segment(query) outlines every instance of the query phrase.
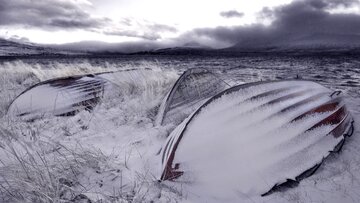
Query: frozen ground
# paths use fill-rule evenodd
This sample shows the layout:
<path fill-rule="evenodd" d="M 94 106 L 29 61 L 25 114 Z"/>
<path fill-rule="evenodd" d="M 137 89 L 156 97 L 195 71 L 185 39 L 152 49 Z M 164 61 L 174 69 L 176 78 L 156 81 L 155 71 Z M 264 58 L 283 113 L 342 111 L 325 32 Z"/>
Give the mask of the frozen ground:
<path fill-rule="evenodd" d="M 0 202 L 64 202 L 68 200 L 79 201 L 83 198 L 82 194 L 94 201 L 101 200 L 105 202 L 212 202 L 220 201 L 239 202 L 360 202 L 360 130 L 360 92 L 359 88 L 360 76 L 359 60 L 355 58 L 335 59 L 331 58 L 317 59 L 302 58 L 298 59 L 286 58 L 271 59 L 265 58 L 215 59 L 181 59 L 142 60 L 130 63 L 126 61 L 57 61 L 14 61 L 1 63 L 0 68 L 0 147 L 1 166 L 0 171 Z M 300 182 L 298 186 L 263 197 L 245 197 L 240 195 L 234 199 L 215 199 L 197 195 L 169 182 L 157 183 L 160 173 L 160 159 L 157 154 L 165 141 L 167 135 L 174 126 L 154 127 L 155 116 L 162 99 L 183 70 L 192 67 L 222 67 L 227 73 L 236 75 L 240 81 L 245 82 L 270 79 L 300 77 L 315 80 L 333 89 L 342 89 L 355 119 L 356 129 L 354 135 L 346 141 L 341 153 L 331 155 L 314 175 Z M 9 118 L 5 114 L 7 106 L 15 96 L 32 84 L 51 78 L 69 75 L 108 71 L 129 68 L 151 68 L 154 74 L 141 74 L 137 77 L 129 80 L 127 85 L 122 85 L 112 94 L 105 95 L 103 102 L 92 112 L 83 112 L 73 117 L 49 117 L 29 122 Z"/>

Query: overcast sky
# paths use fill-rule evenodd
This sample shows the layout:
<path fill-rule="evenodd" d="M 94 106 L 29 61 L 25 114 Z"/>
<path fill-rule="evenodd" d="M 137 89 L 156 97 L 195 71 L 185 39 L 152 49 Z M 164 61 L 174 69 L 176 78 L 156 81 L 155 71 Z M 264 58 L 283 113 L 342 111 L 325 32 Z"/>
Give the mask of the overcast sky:
<path fill-rule="evenodd" d="M 224 0 L 76 0 L 0 0 L 0 37 L 46 44 L 78 42 L 79 41 L 128 42 L 141 41 L 163 43 L 178 43 L 197 42 L 214 47 L 224 47 L 241 42 L 260 39 L 265 40 L 277 40 L 284 37 L 291 39 L 301 36 L 319 34 L 345 34 L 360 35 L 360 11 L 359 0 Z"/>

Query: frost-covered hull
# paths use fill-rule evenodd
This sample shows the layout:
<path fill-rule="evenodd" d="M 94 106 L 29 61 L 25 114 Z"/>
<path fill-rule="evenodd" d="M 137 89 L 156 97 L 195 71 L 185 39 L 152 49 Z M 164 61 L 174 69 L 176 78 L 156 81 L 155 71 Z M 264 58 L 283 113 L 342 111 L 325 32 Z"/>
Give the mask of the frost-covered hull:
<path fill-rule="evenodd" d="M 117 94 L 113 88 L 124 86 L 128 83 L 128 81 L 146 74 L 146 72 L 152 70 L 144 69 L 131 69 L 119 71 L 85 75 L 57 78 L 41 82 L 32 86 L 23 92 L 13 100 L 8 109 L 8 115 L 21 117 L 25 119 L 32 119 L 46 115 L 65 116 L 71 116 L 83 110 L 91 110 L 98 105 L 106 91 L 110 92 L 110 94 Z"/>
<path fill-rule="evenodd" d="M 61 78 L 45 81 L 37 84 L 29 88 L 18 96 L 11 104 L 8 110 L 8 114 L 28 118 L 46 114 L 50 114 L 60 116 L 73 115 L 84 109 L 91 109 L 97 105 L 103 93 L 106 81 L 91 75 L 82 76 Z"/>
<path fill-rule="evenodd" d="M 276 186 L 291 180 L 297 181 L 312 172 L 331 151 L 338 150 L 351 127 L 352 118 L 341 98 L 336 96 L 328 89 L 316 83 L 308 81 L 274 81 L 272 82 L 259 82 L 236 86 L 224 91 L 210 99 L 195 112 L 186 119 L 171 133 L 161 153 L 162 157 L 162 171 L 161 180 L 189 181 L 203 184 L 203 188 L 213 185 L 247 195 L 261 195 L 266 193 Z"/>

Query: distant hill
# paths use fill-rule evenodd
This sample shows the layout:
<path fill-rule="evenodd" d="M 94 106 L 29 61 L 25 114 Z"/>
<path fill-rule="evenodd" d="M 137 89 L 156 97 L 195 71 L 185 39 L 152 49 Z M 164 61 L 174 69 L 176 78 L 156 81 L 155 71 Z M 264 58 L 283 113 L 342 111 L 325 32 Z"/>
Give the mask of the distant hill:
<path fill-rule="evenodd" d="M 178 46 L 150 41 L 138 42 L 111 43 L 92 41 L 87 41 L 57 45 L 42 45 L 30 43 L 24 43 L 7 40 L 0 38 L 0 57 L 30 57 L 34 56 L 38 57 L 49 56 L 61 57 L 68 56 L 75 57 L 79 56 L 98 57 L 104 56 L 108 57 L 112 57 L 124 55 L 183 55 L 188 56 L 192 55 L 211 56 L 222 55 L 229 56 L 241 56 L 245 54 L 312 54 L 335 53 L 360 54 L 360 35 L 343 35 L 321 34 L 313 34 L 313 35 L 298 37 L 284 36 L 280 36 L 264 39 L 250 39 L 239 42 L 233 46 L 222 49 L 216 49 L 191 41 Z"/>
<path fill-rule="evenodd" d="M 344 51 L 359 50 L 360 46 L 360 35 L 350 35 L 328 34 L 319 33 L 300 37 L 282 36 L 275 37 L 268 39 L 253 40 L 248 40 L 238 43 L 231 47 L 223 49 L 224 51 L 233 52 L 280 52 L 291 51 L 314 52 L 321 51 L 325 52 L 338 51 Z"/>
<path fill-rule="evenodd" d="M 95 54 L 108 53 L 113 53 L 126 54 L 144 51 L 148 51 L 150 50 L 163 48 L 165 45 L 160 44 L 156 42 L 149 41 L 139 42 L 130 42 L 114 43 L 110 43 L 98 41 L 82 41 L 80 42 L 70 43 L 59 45 L 52 45 L 50 46 L 57 49 L 66 50 L 70 50 L 83 52 Z"/>
<path fill-rule="evenodd" d="M 5 56 L 9 57 L 14 56 L 34 56 L 55 55 L 73 55 L 84 54 L 83 52 L 73 51 L 68 51 L 47 46 L 43 45 L 39 45 L 31 43 L 22 43 L 8 40 L 0 38 L 0 56 L 4 57 Z"/>
<path fill-rule="evenodd" d="M 213 48 L 206 46 L 203 45 L 199 43 L 193 42 L 187 42 L 189 43 L 185 43 L 181 46 L 179 46 L 164 48 L 156 49 L 145 52 L 149 54 L 162 55 L 194 55 L 205 54 L 214 50 Z"/>
<path fill-rule="evenodd" d="M 28 44 L 24 44 L 7 40 L 3 39 L 0 38 L 0 56 L 4 56 L 21 55 L 27 54 L 29 55 L 36 54 L 40 54 L 46 52 L 47 52 L 50 51 L 43 47 L 39 47 L 34 45 Z"/>

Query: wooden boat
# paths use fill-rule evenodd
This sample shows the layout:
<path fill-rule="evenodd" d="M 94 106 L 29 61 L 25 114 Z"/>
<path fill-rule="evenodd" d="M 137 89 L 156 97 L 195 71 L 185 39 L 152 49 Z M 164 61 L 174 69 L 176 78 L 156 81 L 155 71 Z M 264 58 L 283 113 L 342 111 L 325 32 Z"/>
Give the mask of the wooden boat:
<path fill-rule="evenodd" d="M 290 80 L 281 81 L 259 82 L 240 85 L 228 89 L 211 98 L 182 122 L 169 136 L 161 152 L 162 173 L 160 179 L 161 181 L 170 180 L 184 184 L 191 182 L 208 186 L 225 187 L 245 195 L 265 195 L 282 185 L 292 182 L 296 182 L 312 174 L 329 154 L 340 149 L 346 137 L 352 134 L 353 129 L 351 116 L 342 97 L 322 85 L 310 81 Z"/>
<path fill-rule="evenodd" d="M 33 119 L 38 117 L 42 117 L 46 115 L 65 116 L 72 116 L 83 110 L 91 111 L 96 106 L 97 106 L 103 97 L 105 92 L 115 93 L 114 87 L 118 87 L 125 86 L 128 81 L 140 77 L 146 73 L 150 69 L 128 69 L 130 70 L 125 70 L 103 73 L 57 78 L 41 82 L 30 87 L 24 91 L 13 100 L 7 111 L 8 115 L 20 117 L 26 119 Z"/>
<path fill-rule="evenodd" d="M 196 68 L 192 68 L 194 69 L 189 69 L 182 74 L 176 82 L 170 91 L 165 97 L 160 107 L 156 120 L 156 125 L 165 125 L 171 123 L 176 125 L 180 123 L 190 114 L 199 107 L 210 98 L 220 92 L 230 87 L 230 85 L 223 80 L 220 75 L 212 71 L 206 69 Z"/>

